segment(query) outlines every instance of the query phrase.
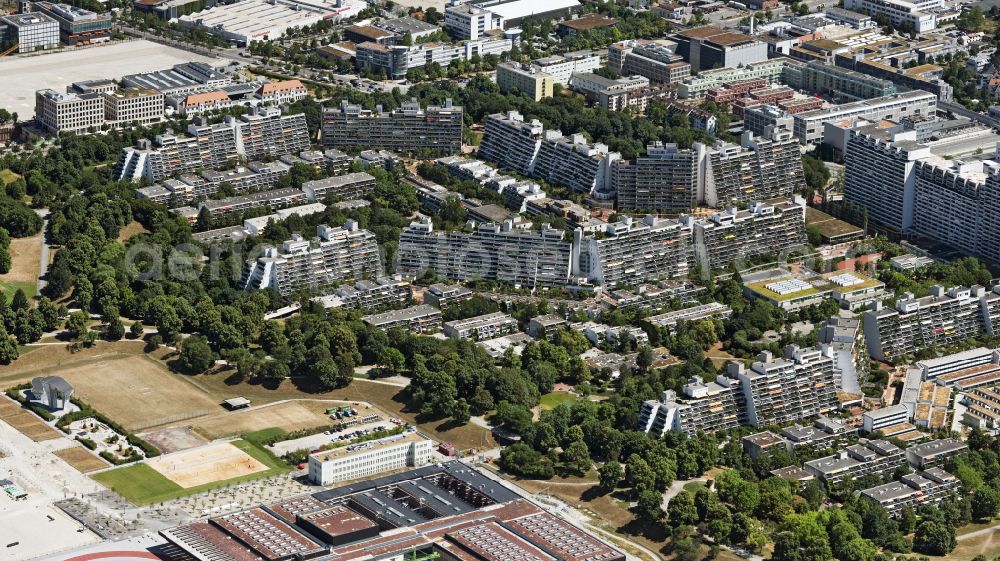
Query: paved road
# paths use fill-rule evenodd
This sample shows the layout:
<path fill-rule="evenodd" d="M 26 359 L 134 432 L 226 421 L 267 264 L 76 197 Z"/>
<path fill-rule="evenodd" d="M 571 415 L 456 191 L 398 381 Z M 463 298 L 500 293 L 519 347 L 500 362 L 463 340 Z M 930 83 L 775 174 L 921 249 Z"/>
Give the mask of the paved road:
<path fill-rule="evenodd" d="M 962 541 L 975 538 L 981 536 L 1000 530 L 1000 525 L 995 525 L 990 527 L 979 530 L 965 534 L 957 536 L 957 541 Z"/>
<path fill-rule="evenodd" d="M 954 114 L 970 118 L 983 124 L 995 128 L 1000 127 L 1000 123 L 996 119 L 985 114 L 969 110 L 960 105 L 938 101 L 937 106 L 939 111 L 950 111 Z"/>
<path fill-rule="evenodd" d="M 48 221 L 49 209 L 37 209 L 36 213 L 43 218 L 42 237 L 42 243 L 40 249 L 40 254 L 39 273 L 37 281 L 37 288 L 39 295 L 48 282 L 43 278 L 46 276 L 49 263 L 50 253 L 50 248 L 48 231 L 49 219 Z"/>
<path fill-rule="evenodd" d="M 705 482 L 709 480 L 705 477 L 699 477 L 699 478 L 688 480 L 676 480 L 663 494 L 663 499 L 662 508 L 666 511 L 669 502 L 681 492 L 688 483 L 695 482 Z"/>

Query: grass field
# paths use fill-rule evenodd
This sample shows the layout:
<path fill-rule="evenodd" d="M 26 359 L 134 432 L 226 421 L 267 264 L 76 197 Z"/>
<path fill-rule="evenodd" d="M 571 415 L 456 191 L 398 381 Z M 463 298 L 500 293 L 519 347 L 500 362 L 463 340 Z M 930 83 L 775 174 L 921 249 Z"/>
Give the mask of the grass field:
<path fill-rule="evenodd" d="M 82 473 L 88 473 L 109 467 L 109 463 L 78 445 L 72 447 L 63 449 L 53 452 L 53 454 L 67 462 L 72 467 Z"/>
<path fill-rule="evenodd" d="M 95 480 L 119 494 L 134 504 L 141 505 L 162 502 L 228 485 L 276 475 L 286 472 L 291 469 L 265 450 L 251 443 L 241 440 L 230 443 L 266 466 L 267 470 L 248 475 L 213 482 L 188 488 L 183 488 L 144 463 L 137 464 L 100 473 L 94 476 Z"/>
<path fill-rule="evenodd" d="M 565 392 L 552 392 L 541 396 L 540 401 L 541 407 L 544 409 L 553 409 L 562 403 L 572 403 L 578 398 L 572 394 Z"/>
<path fill-rule="evenodd" d="M 970 561 L 978 555 L 983 555 L 988 559 L 993 559 L 1000 554 L 1000 534 L 997 532 L 991 532 L 968 539 L 959 541 L 957 547 L 949 555 L 942 557 L 934 557 L 931 559 L 939 559 L 951 561 Z"/>
<path fill-rule="evenodd" d="M 86 365 L 60 369 L 57 373 L 73 385 L 75 394 L 95 408 L 121 424 L 128 429 L 136 431 L 184 419 L 217 412 L 221 410 L 217 402 L 176 375 L 169 372 L 159 362 L 140 356 L 120 356 Z M 127 395 L 128 399 L 122 399 L 121 395 Z"/>
<path fill-rule="evenodd" d="M 8 281 L 0 279 L 0 293 L 2 293 L 9 303 L 18 289 L 23 290 L 26 296 L 31 300 L 37 292 L 37 285 L 32 282 Z"/>

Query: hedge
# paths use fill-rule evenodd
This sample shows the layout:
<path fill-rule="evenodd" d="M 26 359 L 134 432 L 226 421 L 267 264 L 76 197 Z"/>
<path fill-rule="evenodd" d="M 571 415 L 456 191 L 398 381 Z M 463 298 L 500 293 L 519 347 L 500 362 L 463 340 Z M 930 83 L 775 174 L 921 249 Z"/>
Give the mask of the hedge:
<path fill-rule="evenodd" d="M 97 446 L 96 442 L 89 438 L 83 437 L 77 437 L 76 440 L 83 444 L 87 448 L 91 450 L 96 450 Z"/>
<path fill-rule="evenodd" d="M 31 383 L 25 383 L 7 389 L 5 393 L 24 407 L 32 411 L 45 420 L 49 422 L 55 420 L 55 416 L 51 414 L 48 410 L 41 406 L 33 404 L 22 395 L 21 392 L 31 388 Z"/>

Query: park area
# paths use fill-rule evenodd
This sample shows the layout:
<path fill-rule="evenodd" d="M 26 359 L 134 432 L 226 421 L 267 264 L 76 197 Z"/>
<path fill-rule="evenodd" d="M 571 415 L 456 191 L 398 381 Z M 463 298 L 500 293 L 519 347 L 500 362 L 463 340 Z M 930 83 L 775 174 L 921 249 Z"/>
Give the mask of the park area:
<path fill-rule="evenodd" d="M 137 505 L 142 505 L 167 501 L 184 496 L 254 479 L 286 473 L 290 468 L 266 451 L 254 444 L 242 439 L 228 443 L 224 442 L 156 458 L 146 462 L 103 472 L 94 476 L 95 480 Z"/>

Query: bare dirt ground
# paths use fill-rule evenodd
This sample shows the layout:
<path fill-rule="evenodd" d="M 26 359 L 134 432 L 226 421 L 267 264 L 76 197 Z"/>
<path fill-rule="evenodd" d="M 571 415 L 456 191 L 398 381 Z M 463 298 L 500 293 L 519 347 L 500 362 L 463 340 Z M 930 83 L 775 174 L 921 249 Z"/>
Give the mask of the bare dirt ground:
<path fill-rule="evenodd" d="M 100 79 L 169 68 L 178 63 L 194 61 L 208 62 L 214 65 L 221 64 L 221 59 L 214 59 L 145 40 L 136 40 L 83 49 L 66 49 L 56 52 L 30 56 L 8 56 L 0 59 L 0 73 L 4 78 L 4 88 L 0 88 L 0 106 L 19 113 L 24 119 L 33 113 L 35 91 L 50 88 L 61 91 L 69 84 L 83 80 Z"/>
<path fill-rule="evenodd" d="M 311 410 L 300 402 L 284 402 L 276 404 L 236 411 L 197 420 L 191 423 L 192 429 L 198 434 L 210 440 L 228 436 L 233 436 L 273 427 L 277 427 L 290 432 L 295 430 L 333 424 L 328 417 Z"/>
<path fill-rule="evenodd" d="M 5 396 L 0 396 L 0 418 L 20 432 L 37 442 L 56 439 L 63 437 L 60 433 L 45 423 L 33 413 L 24 409 L 17 403 Z"/>
<path fill-rule="evenodd" d="M 220 442 L 185 451 L 158 457 L 149 460 L 145 463 L 164 476 L 184 488 L 189 488 L 217 481 L 221 481 L 268 470 L 267 466 L 227 442 Z"/>
<path fill-rule="evenodd" d="M 181 426 L 179 427 L 173 427 L 141 434 L 139 436 L 152 444 L 164 453 L 169 453 L 188 449 L 204 445 L 208 443 L 206 439 L 194 432 L 191 426 Z"/>
<path fill-rule="evenodd" d="M 88 473 L 109 467 L 109 463 L 79 446 L 75 446 L 55 451 L 52 453 L 62 459 L 75 469 L 83 473 Z"/>

